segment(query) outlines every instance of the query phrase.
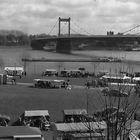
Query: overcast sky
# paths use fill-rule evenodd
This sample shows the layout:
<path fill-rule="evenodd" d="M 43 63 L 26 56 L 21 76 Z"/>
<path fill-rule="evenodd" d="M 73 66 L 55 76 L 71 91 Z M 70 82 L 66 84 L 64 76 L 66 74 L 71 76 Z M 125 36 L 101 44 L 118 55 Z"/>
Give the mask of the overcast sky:
<path fill-rule="evenodd" d="M 17 29 L 26 32 L 30 34 L 44 33 L 48 34 L 57 21 L 59 16 L 65 18 L 71 17 L 71 23 L 72 33 L 76 32 L 78 33 L 101 34 L 106 34 L 106 30 L 107 31 L 111 30 L 116 32 L 115 33 L 119 32 L 123 32 L 132 27 L 140 24 L 140 0 L 0 0 L 0 29 L 6 29 L 10 30 L 13 29 Z M 66 24 L 62 24 L 62 33 L 65 33 L 67 28 Z M 54 34 L 58 33 L 58 25 L 50 34 Z M 136 32 L 140 32 L 140 29 L 137 29 Z"/>

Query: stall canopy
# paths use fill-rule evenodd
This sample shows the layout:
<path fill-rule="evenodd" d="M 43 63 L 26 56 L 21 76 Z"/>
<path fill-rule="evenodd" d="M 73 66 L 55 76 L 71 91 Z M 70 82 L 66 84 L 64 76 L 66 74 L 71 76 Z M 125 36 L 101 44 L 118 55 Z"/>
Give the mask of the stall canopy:
<path fill-rule="evenodd" d="M 10 117 L 9 116 L 0 114 L 0 119 L 6 119 L 4 120 L 10 121 Z"/>
<path fill-rule="evenodd" d="M 22 67 L 5 67 L 4 69 L 5 71 L 8 70 L 14 71 L 15 70 L 20 71 L 24 71 L 24 68 Z"/>
<path fill-rule="evenodd" d="M 69 136 L 71 136 L 75 138 L 84 138 L 97 137 L 105 137 L 105 134 L 103 133 L 98 133 L 94 132 L 96 133 L 79 133 L 69 134 Z"/>
<path fill-rule="evenodd" d="M 0 127 L 0 139 L 5 138 L 41 138 L 42 136 L 42 135 L 41 131 L 37 128 L 33 127 L 19 126 L 9 126 L 7 127 Z"/>
<path fill-rule="evenodd" d="M 86 115 L 87 114 L 87 110 L 85 109 L 68 109 L 63 111 L 65 115 Z"/>
<path fill-rule="evenodd" d="M 103 130 L 107 128 L 106 122 L 102 121 L 103 122 L 87 122 L 73 123 L 57 123 L 53 124 L 52 129 L 54 130 L 52 131 L 67 132 L 85 132 L 89 131 L 89 126 L 90 128 L 90 130 L 96 130 L 101 129 Z"/>
<path fill-rule="evenodd" d="M 48 110 L 29 110 L 31 111 L 26 111 L 24 112 L 24 116 L 27 117 L 40 116 L 49 116 L 49 114 Z"/>

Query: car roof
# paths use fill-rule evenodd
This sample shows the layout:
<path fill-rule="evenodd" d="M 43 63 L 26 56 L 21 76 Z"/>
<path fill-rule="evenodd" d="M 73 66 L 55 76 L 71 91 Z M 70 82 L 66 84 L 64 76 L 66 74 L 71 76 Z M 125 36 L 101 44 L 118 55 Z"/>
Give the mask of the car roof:
<path fill-rule="evenodd" d="M 102 76 L 102 78 L 106 78 L 119 79 L 131 79 L 131 77 L 123 75 L 106 75 Z"/>
<path fill-rule="evenodd" d="M 49 79 L 34 79 L 34 81 L 38 82 L 39 81 L 48 82 L 46 81 L 51 82 L 64 82 L 64 80 L 59 80 L 55 79 L 57 80 Z"/>
<path fill-rule="evenodd" d="M 10 70 L 14 71 L 15 70 L 19 70 L 23 71 L 25 69 L 22 67 L 5 67 L 4 70 Z"/>
<path fill-rule="evenodd" d="M 133 80 L 138 81 L 140 81 L 140 77 L 134 77 Z"/>
<path fill-rule="evenodd" d="M 54 69 L 46 69 L 46 71 L 55 71 L 56 72 L 58 70 Z"/>
<path fill-rule="evenodd" d="M 67 70 L 63 70 L 60 72 L 81 72 L 81 70 L 77 69 L 79 70 L 75 69 L 71 69 Z"/>
<path fill-rule="evenodd" d="M 48 110 L 29 110 L 24 112 L 24 116 L 27 117 L 40 116 L 49 116 L 49 114 Z"/>
<path fill-rule="evenodd" d="M 74 123 L 54 123 L 52 129 L 56 130 L 60 132 L 78 132 L 78 131 L 82 132 L 86 132 L 90 129 L 86 126 L 90 126 L 91 128 L 91 130 L 102 129 L 106 129 L 107 127 L 106 122 L 104 121 L 100 121 L 102 122 L 88 122 L 82 123 L 84 122 Z"/>
<path fill-rule="evenodd" d="M 87 110 L 85 109 L 67 109 L 63 111 L 65 115 L 78 115 L 87 114 Z"/>

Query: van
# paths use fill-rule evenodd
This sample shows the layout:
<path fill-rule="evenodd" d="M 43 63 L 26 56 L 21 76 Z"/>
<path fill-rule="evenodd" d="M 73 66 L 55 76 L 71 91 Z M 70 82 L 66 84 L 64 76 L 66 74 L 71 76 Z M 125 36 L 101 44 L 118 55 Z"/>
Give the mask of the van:
<path fill-rule="evenodd" d="M 34 79 L 33 83 L 34 81 L 34 86 L 40 88 L 61 88 L 64 82 L 64 80 L 53 80 L 49 79 L 51 80 L 47 79 Z"/>
<path fill-rule="evenodd" d="M 44 76 L 56 76 L 58 72 L 57 71 L 56 69 L 46 69 L 44 73 Z"/>
<path fill-rule="evenodd" d="M 24 73 L 24 68 L 22 67 L 6 67 L 4 68 L 5 74 L 6 74 L 10 76 L 20 76 L 21 77 Z"/>

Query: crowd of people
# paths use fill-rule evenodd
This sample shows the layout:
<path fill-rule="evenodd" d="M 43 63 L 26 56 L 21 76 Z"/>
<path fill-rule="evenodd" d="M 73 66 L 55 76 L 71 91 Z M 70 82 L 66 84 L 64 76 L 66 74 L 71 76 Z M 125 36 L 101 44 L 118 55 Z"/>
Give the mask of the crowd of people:
<path fill-rule="evenodd" d="M 35 117 L 25 118 L 21 118 L 20 121 L 21 125 L 27 126 L 36 127 L 40 128 L 41 130 L 45 130 L 49 128 L 47 127 L 49 124 L 49 118 L 45 117 L 46 116 L 42 116 L 40 117 Z"/>

